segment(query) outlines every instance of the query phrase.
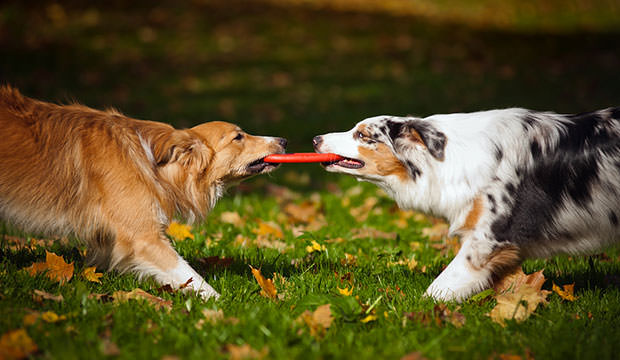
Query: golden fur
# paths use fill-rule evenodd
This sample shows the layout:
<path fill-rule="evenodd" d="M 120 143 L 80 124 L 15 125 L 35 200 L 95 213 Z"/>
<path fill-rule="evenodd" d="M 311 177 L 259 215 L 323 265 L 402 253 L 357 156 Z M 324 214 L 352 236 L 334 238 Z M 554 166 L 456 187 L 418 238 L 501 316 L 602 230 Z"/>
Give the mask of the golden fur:
<path fill-rule="evenodd" d="M 163 232 L 170 219 L 177 216 L 191 220 L 203 217 L 214 205 L 226 186 L 258 173 L 271 171 L 276 166 L 259 161 L 266 155 L 283 152 L 287 141 L 279 138 L 250 136 L 233 124 L 218 122 L 205 123 L 189 129 L 177 130 L 166 124 L 129 118 L 116 111 L 99 111 L 80 105 L 58 105 L 34 100 L 23 96 L 15 89 L 6 86 L 0 88 L 0 217 L 29 231 L 62 235 L 71 233 L 87 242 L 92 259 L 96 264 L 122 271 L 134 271 L 141 276 L 154 276 L 159 282 L 180 285 L 192 275 L 195 289 L 205 297 L 218 295 L 182 260 L 171 246 Z"/>

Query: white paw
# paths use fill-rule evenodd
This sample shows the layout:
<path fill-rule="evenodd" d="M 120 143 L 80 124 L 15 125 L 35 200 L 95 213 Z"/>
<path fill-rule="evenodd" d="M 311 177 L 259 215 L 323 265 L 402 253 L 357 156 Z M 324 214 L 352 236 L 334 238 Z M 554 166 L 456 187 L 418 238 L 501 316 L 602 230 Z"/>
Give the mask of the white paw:
<path fill-rule="evenodd" d="M 219 299 L 221 295 L 216 291 L 209 286 L 209 289 L 201 289 L 197 291 L 198 295 L 202 297 L 205 300 L 209 300 L 207 299 L 213 298 L 216 300 L 218 300 Z"/>
<path fill-rule="evenodd" d="M 490 284 L 490 273 L 485 270 L 474 270 L 463 261 L 463 257 L 459 254 L 437 278 L 432 283 L 426 291 L 424 296 L 429 296 L 438 301 L 453 301 L 462 302 L 472 295 L 487 288 Z"/>

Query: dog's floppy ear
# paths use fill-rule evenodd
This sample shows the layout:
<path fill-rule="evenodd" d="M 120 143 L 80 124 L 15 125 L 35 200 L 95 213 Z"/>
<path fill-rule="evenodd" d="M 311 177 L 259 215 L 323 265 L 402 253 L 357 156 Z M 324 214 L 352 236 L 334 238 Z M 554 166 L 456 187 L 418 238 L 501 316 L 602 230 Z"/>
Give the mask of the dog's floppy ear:
<path fill-rule="evenodd" d="M 166 134 L 154 137 L 151 141 L 152 150 L 155 163 L 159 166 L 163 166 L 170 163 L 177 162 L 185 166 L 189 165 L 191 162 L 195 162 L 197 166 L 201 168 L 207 166 L 214 152 L 195 137 L 183 130 L 172 130 Z"/>
<path fill-rule="evenodd" d="M 445 148 L 447 141 L 445 134 L 435 128 L 431 124 L 419 119 L 414 119 L 401 122 L 397 122 L 392 120 L 388 121 L 389 136 L 393 143 L 395 151 L 402 152 L 410 148 L 411 146 L 420 145 L 426 148 L 433 157 L 442 162 L 445 157 Z"/>

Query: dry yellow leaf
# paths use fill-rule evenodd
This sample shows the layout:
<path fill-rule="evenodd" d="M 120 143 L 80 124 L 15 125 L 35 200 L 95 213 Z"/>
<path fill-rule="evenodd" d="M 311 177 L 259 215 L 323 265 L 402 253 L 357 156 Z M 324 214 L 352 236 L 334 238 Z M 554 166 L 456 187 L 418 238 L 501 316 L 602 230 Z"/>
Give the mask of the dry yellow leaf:
<path fill-rule="evenodd" d="M 96 271 L 96 267 L 86 267 L 82 272 L 82 276 L 87 280 L 92 282 L 101 283 L 100 278 L 104 275 L 101 273 L 97 273 Z"/>
<path fill-rule="evenodd" d="M 188 238 L 193 240 L 194 236 L 191 232 L 191 226 L 186 224 L 181 224 L 175 221 L 172 221 L 166 230 L 166 234 L 168 235 L 176 241 L 182 241 Z"/>
<path fill-rule="evenodd" d="M 254 269 L 251 265 L 250 267 L 253 275 L 256 280 L 261 288 L 260 294 L 265 297 L 272 299 L 277 299 L 277 291 L 274 284 L 272 280 L 264 278 L 261 273 L 260 269 Z"/>
<path fill-rule="evenodd" d="M 309 254 L 310 253 L 317 251 L 325 251 L 326 249 L 325 245 L 320 244 L 314 240 L 312 240 L 311 243 L 311 245 L 306 246 L 306 250 Z"/>
<path fill-rule="evenodd" d="M 304 311 L 298 318 L 296 321 L 299 323 L 303 322 L 307 325 L 310 331 L 310 335 L 318 339 L 323 337 L 328 329 L 331 325 L 333 321 L 333 317 L 331 311 L 330 304 L 326 304 L 318 307 L 313 313 L 308 310 Z"/>
<path fill-rule="evenodd" d="M 506 277 L 495 286 L 497 304 L 491 311 L 489 315 L 493 321 L 505 326 L 505 319 L 513 319 L 518 322 L 522 322 L 526 319 L 535 311 L 539 304 L 547 305 L 547 297 L 551 291 L 540 290 L 545 281 L 543 270 L 527 275 L 526 276 L 520 268 L 518 271 Z"/>
<path fill-rule="evenodd" d="M 281 239 L 285 237 L 280 226 L 272 221 L 266 222 L 259 219 L 259 225 L 258 229 L 254 229 L 253 232 L 258 235 L 263 235 L 272 236 L 276 238 Z"/>
<path fill-rule="evenodd" d="M 231 224 L 238 228 L 242 228 L 245 224 L 245 222 L 237 212 L 223 212 L 220 217 L 220 220 L 225 223 Z"/>
<path fill-rule="evenodd" d="M 64 315 L 58 315 L 55 313 L 51 311 L 46 311 L 40 315 L 41 319 L 46 322 L 50 323 L 54 323 L 59 321 L 66 320 L 66 316 Z"/>
<path fill-rule="evenodd" d="M 114 301 L 118 303 L 127 301 L 132 300 L 143 300 L 153 305 L 156 309 L 160 309 L 164 308 L 168 310 L 172 308 L 172 301 L 163 299 L 159 297 L 150 294 L 139 288 L 136 288 L 129 292 L 125 291 L 117 291 L 112 294 Z"/>
<path fill-rule="evenodd" d="M 377 316 L 373 314 L 369 314 L 371 315 L 368 315 L 362 319 L 361 318 L 360 322 L 365 323 L 372 322 L 370 321 L 375 321 L 377 318 Z"/>
<path fill-rule="evenodd" d="M 338 287 L 337 286 L 338 292 L 342 295 L 347 296 L 351 296 L 353 291 L 353 287 L 350 288 L 346 287 L 342 289 Z"/>
<path fill-rule="evenodd" d="M 4 333 L 0 338 L 0 359 L 20 359 L 28 357 L 39 350 L 37 346 L 27 333 L 25 329 L 21 328 Z"/>
<path fill-rule="evenodd" d="M 574 295 L 574 282 L 573 284 L 569 284 L 563 285 L 563 288 L 561 288 L 554 283 L 553 282 L 552 289 L 552 290 L 558 294 L 562 299 L 569 301 L 574 301 L 577 299 Z"/>

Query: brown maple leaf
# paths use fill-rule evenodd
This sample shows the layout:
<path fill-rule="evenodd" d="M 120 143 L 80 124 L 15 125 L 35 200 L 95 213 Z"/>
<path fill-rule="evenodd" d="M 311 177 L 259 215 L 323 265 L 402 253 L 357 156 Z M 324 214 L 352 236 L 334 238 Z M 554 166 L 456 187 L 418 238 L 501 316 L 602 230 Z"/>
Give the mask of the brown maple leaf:
<path fill-rule="evenodd" d="M 274 284 L 272 280 L 264 278 L 261 273 L 260 269 L 256 269 L 251 266 L 250 267 L 253 275 L 256 280 L 261 288 L 260 294 L 265 297 L 272 299 L 277 299 L 277 291 Z"/>
<path fill-rule="evenodd" d="M 66 263 L 62 257 L 50 252 L 46 251 L 46 261 L 43 263 L 33 263 L 30 267 L 24 268 L 31 276 L 35 276 L 36 274 L 43 273 L 52 280 L 62 284 L 69 281 L 73 277 L 74 267 L 73 263 Z"/>
<path fill-rule="evenodd" d="M 552 290 L 558 294 L 562 299 L 569 301 L 574 301 L 578 298 L 574 296 L 574 288 L 575 284 L 567 284 L 562 286 L 562 288 L 561 288 L 554 283 L 553 282 L 552 289 Z"/>
<path fill-rule="evenodd" d="M 528 318 L 536 309 L 539 304 L 547 305 L 547 297 L 550 291 L 540 289 L 545 281 L 543 270 L 527 275 L 519 268 L 516 272 L 507 276 L 495 285 L 497 305 L 491 311 L 489 315 L 493 321 L 505 327 L 505 320 L 512 319 L 521 322 Z"/>

